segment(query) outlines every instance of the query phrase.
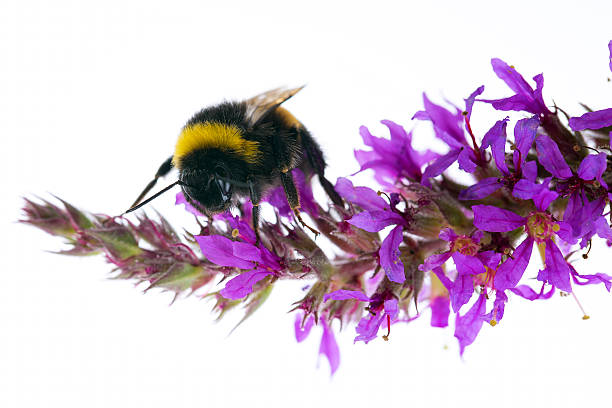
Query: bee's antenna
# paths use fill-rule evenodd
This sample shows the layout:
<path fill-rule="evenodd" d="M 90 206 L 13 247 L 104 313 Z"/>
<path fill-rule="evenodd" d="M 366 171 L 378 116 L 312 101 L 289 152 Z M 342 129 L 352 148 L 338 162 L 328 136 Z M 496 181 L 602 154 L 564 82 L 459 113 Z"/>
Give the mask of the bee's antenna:
<path fill-rule="evenodd" d="M 183 183 L 179 180 L 177 180 L 177 181 L 169 185 L 160 191 L 141 203 L 137 205 L 133 206 L 122 214 L 123 215 L 134 211 L 140 208 L 153 200 L 169 190 L 176 185 L 182 185 Z"/>
<path fill-rule="evenodd" d="M 135 207 L 155 185 L 158 179 L 168 174 L 173 167 L 172 162 L 173 157 L 171 156 L 160 166 L 154 177 L 145 188 L 131 206 L 130 208 Z"/>

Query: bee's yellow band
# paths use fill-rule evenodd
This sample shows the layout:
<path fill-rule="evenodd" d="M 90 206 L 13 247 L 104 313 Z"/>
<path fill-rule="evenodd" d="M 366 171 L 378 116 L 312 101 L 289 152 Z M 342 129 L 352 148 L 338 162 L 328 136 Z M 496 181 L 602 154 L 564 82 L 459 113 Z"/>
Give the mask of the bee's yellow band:
<path fill-rule="evenodd" d="M 240 129 L 237 126 L 212 122 L 205 122 L 188 126 L 183 129 L 177 141 L 173 158 L 173 165 L 181 170 L 181 161 L 185 156 L 194 151 L 199 149 L 216 148 L 221 150 L 230 151 L 242 158 L 247 162 L 252 164 L 257 162 L 260 156 L 260 152 L 257 142 L 244 139 Z"/>

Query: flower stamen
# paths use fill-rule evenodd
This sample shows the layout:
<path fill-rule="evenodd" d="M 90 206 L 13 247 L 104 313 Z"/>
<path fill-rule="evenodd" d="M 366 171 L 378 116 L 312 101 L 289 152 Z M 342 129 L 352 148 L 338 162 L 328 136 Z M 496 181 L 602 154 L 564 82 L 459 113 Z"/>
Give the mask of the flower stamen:
<path fill-rule="evenodd" d="M 388 331 L 387 334 L 382 336 L 382 337 L 384 341 L 388 341 L 389 340 L 390 330 L 391 323 L 390 320 L 390 315 L 388 314 L 386 314 L 387 326 Z"/>

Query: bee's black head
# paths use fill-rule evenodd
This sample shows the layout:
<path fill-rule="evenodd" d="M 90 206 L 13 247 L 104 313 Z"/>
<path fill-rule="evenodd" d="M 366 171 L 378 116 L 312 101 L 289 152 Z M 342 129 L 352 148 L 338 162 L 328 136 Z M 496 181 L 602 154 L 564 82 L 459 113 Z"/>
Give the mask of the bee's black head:
<path fill-rule="evenodd" d="M 234 187 L 231 182 L 232 175 L 228 167 L 223 162 L 217 162 L 210 166 L 203 166 L 196 168 L 186 168 L 181 171 L 179 176 L 183 193 L 192 201 L 198 202 L 208 214 L 213 214 L 225 211 L 231 206 L 234 191 Z"/>

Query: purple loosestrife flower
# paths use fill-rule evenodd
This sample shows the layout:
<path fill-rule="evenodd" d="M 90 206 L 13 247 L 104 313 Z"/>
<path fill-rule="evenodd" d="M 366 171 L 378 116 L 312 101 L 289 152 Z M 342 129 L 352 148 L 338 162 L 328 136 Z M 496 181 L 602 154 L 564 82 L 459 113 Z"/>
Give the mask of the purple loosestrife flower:
<path fill-rule="evenodd" d="M 516 148 L 513 153 L 513 157 L 514 171 L 510 172 L 506 163 L 505 149 L 506 139 L 506 129 L 507 118 L 496 123 L 487 134 L 485 138 L 491 146 L 492 152 L 497 168 L 503 177 L 493 177 L 485 178 L 479 181 L 474 185 L 460 192 L 458 198 L 461 200 L 476 200 L 484 198 L 501 188 L 505 186 L 512 191 L 518 181 L 524 178 L 530 181 L 535 182 L 537 175 L 537 165 L 535 161 L 531 161 L 527 162 L 527 156 L 535 138 L 539 122 L 538 116 L 519 120 L 516 124 L 514 129 L 515 143 Z"/>
<path fill-rule="evenodd" d="M 360 150 L 355 150 L 355 156 L 361 167 L 359 172 L 369 169 L 373 169 L 375 178 L 381 185 L 394 188 L 397 181 L 404 178 L 413 181 L 420 181 L 422 176 L 421 169 L 424 164 L 439 156 L 428 150 L 422 153 L 415 151 L 412 147 L 412 133 L 407 133 L 403 127 L 389 120 L 380 121 L 389 129 L 390 139 L 374 137 L 365 125 L 360 127 L 360 131 L 364 144 L 371 147 L 372 151 Z"/>
<path fill-rule="evenodd" d="M 403 239 L 403 229 L 409 226 L 410 219 L 396 208 L 397 201 L 392 205 L 388 203 L 373 190 L 366 187 L 359 187 L 355 188 L 349 180 L 344 178 L 339 178 L 336 185 L 336 189 L 341 196 L 359 206 L 365 209 L 351 218 L 348 223 L 369 232 L 377 232 L 391 225 L 396 225 L 383 241 L 379 251 L 380 264 L 390 281 L 402 284 L 405 280 L 404 266 L 400 258 L 399 247 Z"/>
<path fill-rule="evenodd" d="M 417 319 L 423 309 L 431 308 L 431 327 L 448 327 L 451 310 L 455 317 L 454 333 L 462 353 L 475 341 L 485 322 L 495 327 L 503 318 L 509 293 L 531 301 L 551 298 L 556 290 L 569 292 L 577 286 L 599 284 L 612 292 L 612 276 L 603 272 L 582 275 L 568 262 L 577 243 L 589 246 L 596 235 L 612 246 L 612 230 L 609 223 L 612 178 L 606 125 L 612 127 L 612 108 L 569 119 L 573 132 L 559 119 L 560 108 L 551 113 L 542 98 L 543 74 L 534 77 L 535 87 L 504 61 L 492 59 L 493 70 L 514 91 L 508 98 L 479 100 L 485 89 L 481 85 L 465 99 L 465 109 L 434 104 L 423 94 L 424 108 L 412 118 L 431 122 L 435 136 L 448 146 L 447 153 L 418 152 L 412 148 L 412 135 L 395 122 L 383 121 L 391 136 L 374 137 L 366 127 L 359 128 L 366 149 L 354 151 L 361 171 L 369 169 L 388 193 L 365 187 L 356 187 L 346 178 L 337 179 L 336 188 L 347 206 L 324 206 L 314 200 L 309 174 L 292 170 L 301 205 L 328 241 L 313 241 L 302 229 L 286 222 L 292 213 L 282 188 L 268 190 L 263 199 L 274 208 L 276 217 L 259 219 L 260 246 L 252 227 L 252 203 L 246 197 L 235 202 L 237 208 L 213 216 L 199 213 L 179 192 L 175 202 L 197 217 L 196 235 L 185 229 L 183 238 L 160 216 L 158 222 L 145 216 L 114 217 L 86 214 L 64 202 L 62 209 L 47 202 L 40 204 L 26 200 L 24 221 L 66 240 L 68 255 L 102 254 L 115 268 L 115 277 L 149 283 L 148 287 L 189 294 L 197 290 L 217 301 L 213 308 L 221 316 L 241 305 L 245 308 L 241 323 L 263 304 L 278 279 L 310 280 L 291 310 L 298 310 L 295 323 L 296 341 L 303 341 L 317 324 L 322 333 L 318 353 L 328 360 L 333 375 L 341 361 L 331 322 L 337 318 L 341 325 L 355 324 L 355 341 L 371 342 L 384 329 L 387 341 L 392 324 Z M 532 112 L 516 122 L 509 142 L 507 133 L 508 117 L 496 121 L 478 142 L 471 128 L 472 109 L 476 100 L 483 101 L 502 111 Z M 536 243 L 545 265 L 537 274 L 538 288 L 520 284 Z M 438 182 L 431 181 L 455 162 L 476 181 L 466 188 L 448 173 Z M 207 285 L 219 280 L 226 282 L 220 291 Z M 382 240 L 379 233 L 384 229 L 389 233 Z"/>
<path fill-rule="evenodd" d="M 537 85 L 535 91 L 514 67 L 509 65 L 500 59 L 494 58 L 491 62 L 493 69 L 497 76 L 505 82 L 516 94 L 506 98 L 491 100 L 487 100 L 483 99 L 478 101 L 489 103 L 497 110 L 508 111 L 523 111 L 542 116 L 553 114 L 548 109 L 543 101 L 542 92 L 544 80 L 543 74 L 536 75 L 533 79 Z"/>
<path fill-rule="evenodd" d="M 580 164 L 576 173 L 572 171 L 565 161 L 556 144 L 547 135 L 540 135 L 536 140 L 536 147 L 542 166 L 557 179 L 556 191 L 564 197 L 568 197 L 568 203 L 564 215 L 563 221 L 571 227 L 571 235 L 561 235 L 565 240 L 572 243 L 581 238 L 589 239 L 595 232 L 604 238 L 611 237 L 607 223 L 602 214 L 605 207 L 608 193 L 608 187 L 602 176 L 607 167 L 607 154 L 587 155 Z M 592 202 L 587 199 L 587 194 L 595 198 Z"/>
<path fill-rule="evenodd" d="M 377 337 L 378 331 L 383 322 L 387 322 L 388 333 L 382 337 L 387 341 L 390 331 L 390 326 L 396 319 L 399 312 L 397 300 L 387 293 L 383 294 L 376 294 L 369 298 L 360 291 L 338 290 L 325 295 L 324 302 L 330 299 L 335 300 L 342 300 L 353 299 L 364 302 L 369 302 L 368 310 L 369 314 L 367 317 L 363 317 L 359 322 L 356 328 L 358 334 L 354 341 L 364 341 L 366 344 Z"/>
<path fill-rule="evenodd" d="M 423 185 L 429 185 L 429 178 L 438 176 L 457 160 L 461 169 L 470 173 L 474 172 L 477 166 L 484 166 L 486 162 L 484 155 L 484 150 L 488 145 L 478 146 L 470 125 L 471 112 L 475 98 L 485 90 L 483 85 L 472 93 L 465 101 L 465 111 L 461 111 L 456 107 L 451 111 L 433 103 L 423 94 L 425 110 L 417 112 L 412 119 L 427 120 L 432 122 L 436 136 L 447 144 L 450 149 L 448 153 L 437 159 L 427 167 L 422 176 Z M 471 140 L 471 146 L 467 139 L 466 131 Z"/>
<path fill-rule="evenodd" d="M 220 294 L 227 299 L 239 299 L 243 298 L 253 291 L 253 286 L 261 280 L 270 275 L 276 275 L 282 270 L 281 259 L 279 258 L 263 246 L 258 247 L 250 243 L 235 241 L 220 235 L 211 235 L 207 236 L 194 236 L 202 252 L 208 260 L 220 266 L 233 267 L 246 270 L 226 283 L 225 288 L 220 291 Z"/>
<path fill-rule="evenodd" d="M 546 210 L 549 204 L 553 201 L 556 194 L 549 191 L 538 191 L 534 201 L 536 205 L 536 210 L 532 212 L 526 217 L 522 217 L 510 211 L 487 205 L 477 205 L 473 207 L 474 213 L 474 225 L 484 231 L 497 232 L 508 232 L 524 226 L 527 237 L 514 251 L 511 258 L 507 259 L 498 269 L 495 276 L 494 285 L 497 290 L 503 290 L 515 287 L 522 276 L 530 260 L 532 248 L 534 243 L 544 247 L 545 257 L 545 268 L 539 272 L 537 279 L 544 282 L 549 282 L 558 288 L 567 292 L 571 292 L 570 275 L 570 266 L 553 240 L 556 233 L 560 230 L 560 226 Z"/>
<path fill-rule="evenodd" d="M 429 256 L 422 265 L 419 265 L 418 269 L 424 272 L 436 269 L 436 274 L 449 291 L 451 304 L 454 312 L 457 312 L 463 305 L 469 301 L 472 295 L 474 286 L 473 277 L 487 272 L 486 268 L 496 269 L 502 255 L 489 251 L 480 252 L 480 241 L 483 234 L 481 231 L 477 231 L 470 236 L 462 235 L 457 235 L 452 229 L 448 228 L 440 232 L 439 238 L 449 242 L 449 250 L 443 253 Z M 450 282 L 447 277 L 441 276 L 438 268 L 452 257 L 457 269 L 457 276 L 454 282 Z"/>

